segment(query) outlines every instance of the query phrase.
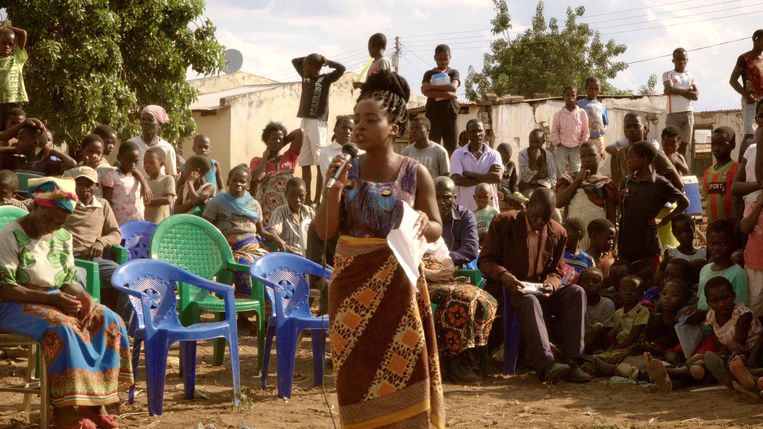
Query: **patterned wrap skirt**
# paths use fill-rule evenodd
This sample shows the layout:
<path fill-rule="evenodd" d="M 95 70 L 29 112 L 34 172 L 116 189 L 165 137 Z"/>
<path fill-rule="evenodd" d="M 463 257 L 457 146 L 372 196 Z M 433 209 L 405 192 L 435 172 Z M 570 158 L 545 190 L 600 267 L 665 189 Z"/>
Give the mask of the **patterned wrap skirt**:
<path fill-rule="evenodd" d="M 497 311 L 497 300 L 485 291 L 469 283 L 431 283 L 428 287 L 432 303 L 437 305 L 434 317 L 439 349 L 445 356 L 454 357 L 471 348 L 486 346 Z"/>
<path fill-rule="evenodd" d="M 341 422 L 343 428 L 363 428 L 392 427 L 396 428 L 445 427 L 445 412 L 434 325 L 425 280 L 421 275 L 416 293 L 384 239 L 341 236 L 337 245 L 334 269 L 329 290 L 330 339 Z"/>
<path fill-rule="evenodd" d="M 264 225 L 268 227 L 271 213 L 279 207 L 287 203 L 285 195 L 287 182 L 294 177 L 292 170 L 286 170 L 275 173 L 267 174 L 258 187 L 256 193 L 256 199 L 261 205 Z"/>
<path fill-rule="evenodd" d="M 54 407 L 73 406 L 99 406 L 119 402 L 118 392 L 128 389 L 133 383 L 133 379 L 128 338 L 124 323 L 118 315 L 99 303 L 94 308 L 95 313 L 88 326 L 80 326 L 79 319 L 64 314 L 57 308 L 45 305 L 10 302 L 0 302 L 0 331 L 31 337 L 40 343 L 42 352 L 47 364 L 51 403 Z M 57 289 L 49 293 L 59 293 Z"/>

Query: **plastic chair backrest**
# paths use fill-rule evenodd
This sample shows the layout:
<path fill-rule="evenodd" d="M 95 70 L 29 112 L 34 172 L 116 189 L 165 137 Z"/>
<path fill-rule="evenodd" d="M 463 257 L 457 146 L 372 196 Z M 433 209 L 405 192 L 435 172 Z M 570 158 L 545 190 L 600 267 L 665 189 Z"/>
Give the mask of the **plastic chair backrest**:
<path fill-rule="evenodd" d="M 263 256 L 254 262 L 249 272 L 256 278 L 264 280 L 267 296 L 273 307 L 280 324 L 282 318 L 287 318 L 293 316 L 310 316 L 309 299 L 309 284 L 305 275 L 322 276 L 322 267 L 314 262 L 293 254 L 285 253 L 271 253 Z"/>
<path fill-rule="evenodd" d="M 0 229 L 4 228 L 8 224 L 28 214 L 28 212 L 21 208 L 13 206 L 0 206 Z"/>
<path fill-rule="evenodd" d="M 128 260 L 143 259 L 149 258 L 149 252 L 152 236 L 157 227 L 156 224 L 145 221 L 130 221 L 120 226 L 120 230 L 122 237 L 124 246 L 127 250 L 129 254 Z"/>
<path fill-rule="evenodd" d="M 151 259 L 161 260 L 182 268 L 200 277 L 210 280 L 221 275 L 227 265 L 233 262 L 233 255 L 229 245 L 218 229 L 206 220 L 197 216 L 186 214 L 180 214 L 171 216 L 158 225 L 151 240 L 150 253 Z M 204 299 L 209 294 L 205 290 L 186 285 L 180 285 L 181 293 L 181 311 L 185 310 L 186 306 L 190 302 Z M 231 279 L 225 279 L 217 278 L 218 282 L 229 283 Z"/>
<path fill-rule="evenodd" d="M 146 317 L 140 298 L 129 295 L 130 302 L 135 312 L 139 328 L 144 329 L 150 320 L 152 326 L 167 318 L 178 320 L 174 285 L 183 279 L 183 270 L 160 261 L 145 260 L 130 262 L 119 269 L 112 278 L 112 283 L 117 287 L 124 287 L 139 292 L 148 297 L 151 303 L 149 308 L 150 314 Z"/>

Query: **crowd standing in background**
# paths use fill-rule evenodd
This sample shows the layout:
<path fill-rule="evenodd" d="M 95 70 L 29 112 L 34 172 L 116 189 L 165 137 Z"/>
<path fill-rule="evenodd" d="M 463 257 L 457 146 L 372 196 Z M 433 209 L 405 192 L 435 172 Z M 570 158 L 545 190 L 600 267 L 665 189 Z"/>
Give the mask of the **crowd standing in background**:
<path fill-rule="evenodd" d="M 25 30 L 5 26 L 0 31 L 0 138 L 2 204 L 22 208 L 30 213 L 0 230 L 0 329 L 40 338 L 52 332 L 70 339 L 82 334 L 71 325 L 76 316 L 94 333 L 103 324 L 111 338 L 92 337 L 98 359 L 86 359 L 80 343 L 66 342 L 54 351 L 44 342 L 42 352 L 53 357 L 51 395 L 57 421 L 63 426 L 85 421 L 104 427 L 116 427 L 102 406 L 118 401 L 117 392 L 132 382 L 124 321 L 132 314 L 125 298 L 112 303 L 113 311 L 94 302 L 83 289 L 84 275 L 73 266 L 74 257 L 97 262 L 104 285 L 119 266 L 105 255 L 122 239 L 118 227 L 136 219 L 159 223 L 181 212 L 201 216 L 221 231 L 238 263 L 249 264 L 268 252 L 288 252 L 335 265 L 330 287 L 315 285 L 323 296 L 320 310 L 329 313 L 332 356 L 342 424 L 373 425 L 381 422 L 412 426 L 445 425 L 441 378 L 458 383 L 479 382 L 477 348 L 487 347 L 490 356 L 501 356 L 504 306 L 516 315 L 523 340 L 520 368 L 534 371 L 541 381 L 586 383 L 594 377 L 615 376 L 654 383 L 661 390 L 704 383 L 725 383 L 748 397 L 761 398 L 761 385 L 752 378 L 763 373 L 763 191 L 763 154 L 756 153 L 763 131 L 763 29 L 753 32 L 753 49 L 739 56 L 729 83 L 742 97 L 744 137 L 723 125 L 711 131 L 712 164 L 698 179 L 705 217 L 689 215 L 683 177 L 692 172 L 693 103 L 700 97 L 695 77 L 687 71 L 688 53 L 680 47 L 672 52 L 673 69 L 662 74 L 667 114 L 660 142 L 647 139 L 646 119 L 634 111 L 625 115 L 621 129 L 611 128 L 606 102 L 600 99 L 601 81 L 593 76 L 581 83 L 586 95 L 580 98 L 573 82 L 562 91 L 563 106 L 552 118 L 549 129 L 532 129 L 524 149 L 501 141 L 492 148 L 484 120 L 472 117 L 461 134 L 457 128 L 459 72 L 449 67 L 452 52 L 447 45 L 436 45 L 433 68 L 422 76 L 421 93 L 427 97 L 425 115 L 408 118 L 409 86 L 385 57 L 387 38 L 379 32 L 368 40 L 369 62 L 354 87 L 361 90 L 354 112 L 344 112 L 329 124 L 329 87 L 345 73 L 345 67 L 315 52 L 291 61 L 302 79 L 298 128 L 290 131 L 275 121 L 262 130 L 263 154 L 226 172 L 211 155 L 214 142 L 203 133 L 194 137 L 193 154 L 178 166 L 179 153 L 159 134 L 170 118 L 161 105 L 146 105 L 140 112 L 141 134 L 122 142 L 117 131 L 102 123 L 83 139 L 74 158 L 57 147 L 42 121 L 26 117 L 23 67 L 27 59 Z M 386 243 L 387 234 L 398 226 L 407 206 L 416 211 L 415 234 L 429 242 L 417 285 L 412 285 Z M 104 374 L 99 386 L 77 377 L 79 368 Z M 251 281 L 239 276 L 235 284 L 237 296 L 251 294 Z M 345 164 L 343 146 L 355 143 L 360 154 Z M 77 392 L 66 390 L 63 373 L 74 374 Z M 35 318 L 21 310 L 22 304 L 34 304 L 36 313 L 54 316 Z M 396 154 L 394 144 L 408 131 L 408 145 Z M 339 179 L 324 191 L 323 179 L 336 175 Z M 739 163 L 731 155 L 739 147 Z"/>

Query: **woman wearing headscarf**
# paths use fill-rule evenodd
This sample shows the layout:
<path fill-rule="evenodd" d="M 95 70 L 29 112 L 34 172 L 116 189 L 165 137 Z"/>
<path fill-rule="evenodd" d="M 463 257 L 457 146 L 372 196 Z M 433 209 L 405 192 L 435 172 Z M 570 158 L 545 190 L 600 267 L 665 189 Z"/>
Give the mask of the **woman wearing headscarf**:
<path fill-rule="evenodd" d="M 159 133 L 162 126 L 170 120 L 164 108 L 157 105 L 146 105 L 141 112 L 140 122 L 142 131 L 141 135 L 134 137 L 129 140 L 137 144 L 140 152 L 140 157 L 137 167 L 144 177 L 148 177 L 143 167 L 143 156 L 148 149 L 154 147 L 160 147 L 165 153 L 165 160 L 163 169 L 163 173 L 172 176 L 177 176 L 177 157 L 174 147 L 168 142 L 160 137 Z"/>
<path fill-rule="evenodd" d="M 128 338 L 124 323 L 116 313 L 95 302 L 77 282 L 72 249 L 72 234 L 61 227 L 74 209 L 77 201 L 74 180 L 46 177 L 29 180 L 33 201 L 29 214 L 4 226 L 0 234 L 0 330 L 31 337 L 40 343 L 47 365 L 51 404 L 54 408 L 53 422 L 57 428 L 83 428 L 88 429 L 117 427 L 116 417 L 106 414 L 105 405 L 119 402 L 118 393 L 133 384 Z"/>

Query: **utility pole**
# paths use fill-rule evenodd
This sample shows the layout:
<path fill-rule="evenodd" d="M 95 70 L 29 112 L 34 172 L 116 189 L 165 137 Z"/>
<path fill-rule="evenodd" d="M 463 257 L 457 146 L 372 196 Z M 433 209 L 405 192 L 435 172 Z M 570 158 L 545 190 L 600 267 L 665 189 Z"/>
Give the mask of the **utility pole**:
<path fill-rule="evenodd" d="M 401 52 L 399 36 L 395 36 L 395 49 L 391 59 L 392 67 L 393 71 L 397 73 L 398 72 L 399 60 Z"/>

